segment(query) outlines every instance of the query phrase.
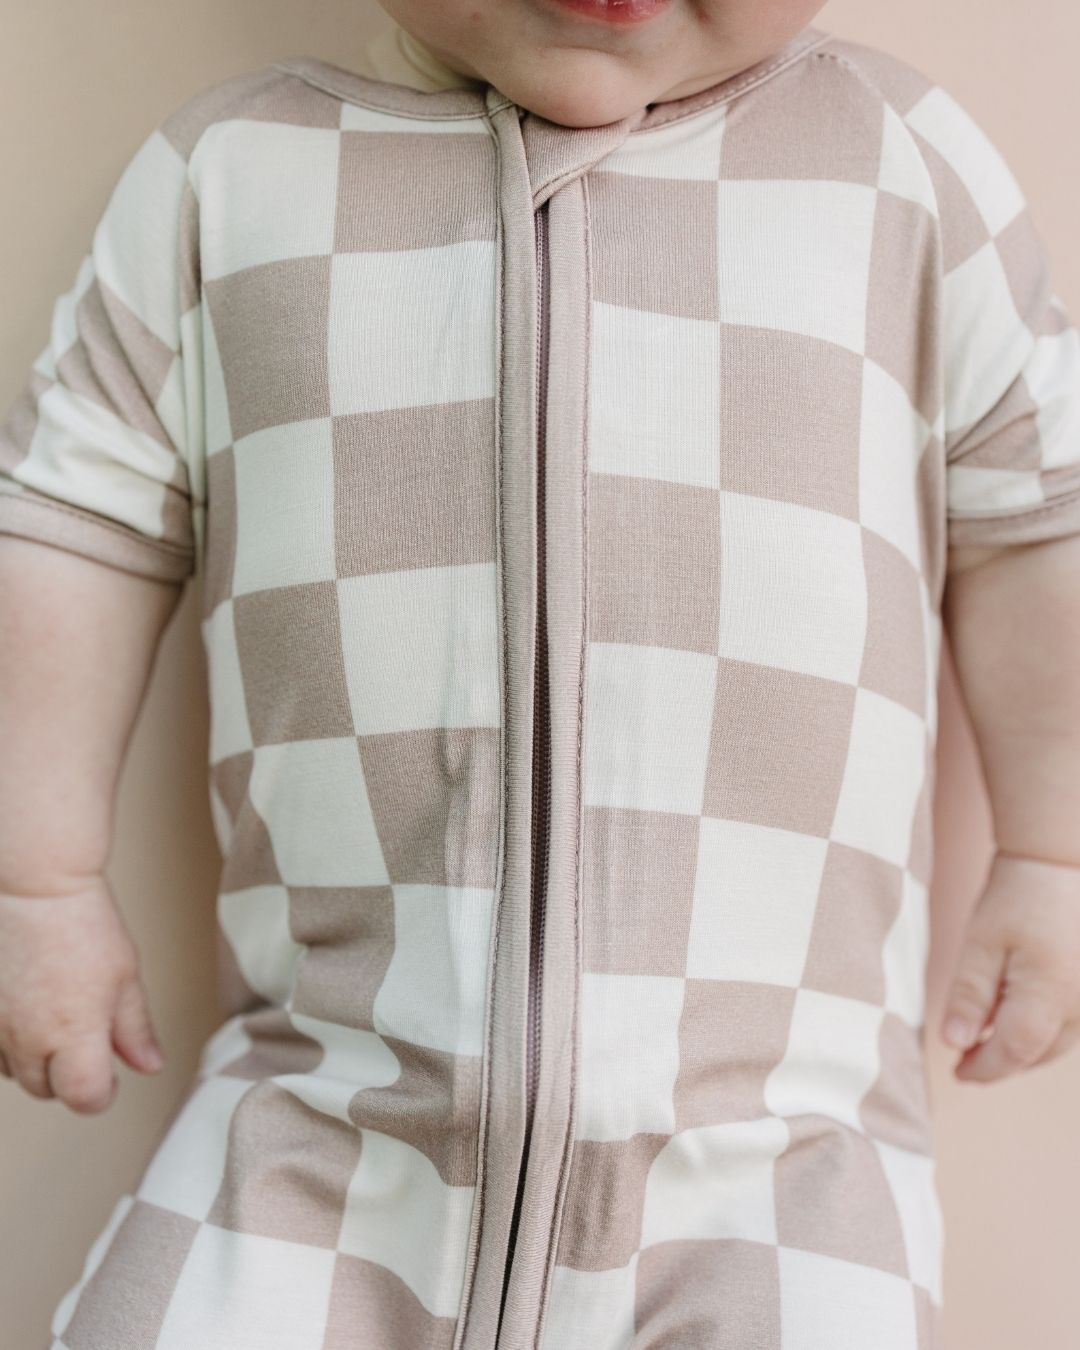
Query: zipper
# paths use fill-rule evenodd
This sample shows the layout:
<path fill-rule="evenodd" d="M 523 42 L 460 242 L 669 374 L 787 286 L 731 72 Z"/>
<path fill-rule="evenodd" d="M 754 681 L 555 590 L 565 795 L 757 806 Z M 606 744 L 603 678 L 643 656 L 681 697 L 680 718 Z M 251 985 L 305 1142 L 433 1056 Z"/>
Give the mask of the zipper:
<path fill-rule="evenodd" d="M 547 649 L 545 516 L 545 487 L 547 368 L 547 351 L 549 320 L 547 249 L 547 200 L 534 212 L 538 293 L 537 314 L 536 413 L 537 439 L 536 483 L 536 525 L 537 625 L 533 671 L 534 702 L 532 760 L 532 832 L 529 963 L 526 1038 L 526 1116 L 522 1154 L 505 1264 L 498 1326 L 501 1326 L 519 1224 L 534 1113 L 540 1027 L 539 1009 L 546 900 L 547 859 L 551 809 L 549 750 L 549 690 Z"/>

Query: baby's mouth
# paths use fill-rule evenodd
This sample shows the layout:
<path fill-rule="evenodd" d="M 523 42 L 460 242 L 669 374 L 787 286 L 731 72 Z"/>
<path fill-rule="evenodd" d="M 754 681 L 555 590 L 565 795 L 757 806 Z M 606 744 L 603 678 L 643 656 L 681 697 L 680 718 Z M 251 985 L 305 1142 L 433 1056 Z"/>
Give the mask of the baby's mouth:
<path fill-rule="evenodd" d="M 571 10 L 585 17 L 616 24 L 631 24 L 643 21 L 655 16 L 668 6 L 671 0 L 551 0 L 562 8 Z"/>

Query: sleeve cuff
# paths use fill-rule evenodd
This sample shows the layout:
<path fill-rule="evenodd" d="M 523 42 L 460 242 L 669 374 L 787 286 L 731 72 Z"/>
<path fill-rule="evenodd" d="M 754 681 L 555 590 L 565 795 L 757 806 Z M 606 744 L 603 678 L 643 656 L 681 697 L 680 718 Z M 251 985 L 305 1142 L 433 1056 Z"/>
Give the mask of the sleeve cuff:
<path fill-rule="evenodd" d="M 23 488 L 17 492 L 0 492 L 0 534 L 14 535 L 57 547 L 134 574 L 157 580 L 180 582 L 195 572 L 195 554 L 193 550 L 137 533 L 91 512 L 52 499 Z"/>

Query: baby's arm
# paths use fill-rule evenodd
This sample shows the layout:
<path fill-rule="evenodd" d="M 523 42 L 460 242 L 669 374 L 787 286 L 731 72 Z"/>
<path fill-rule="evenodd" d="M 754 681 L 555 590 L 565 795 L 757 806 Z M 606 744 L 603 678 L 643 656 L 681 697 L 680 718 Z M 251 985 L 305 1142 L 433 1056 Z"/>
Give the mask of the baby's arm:
<path fill-rule="evenodd" d="M 970 1029 L 952 1042 L 970 1047 L 958 1063 L 958 1076 L 985 1081 L 1059 1056 L 1080 1038 L 1080 575 L 1080 534 L 1072 534 L 1022 545 L 952 548 L 942 610 L 957 673 L 977 740 L 992 808 L 997 853 L 968 931 L 943 1021 L 957 1018 Z M 994 1032 L 976 1047 L 973 1042 L 991 1021 Z"/>
<path fill-rule="evenodd" d="M 143 577 L 31 539 L 0 535 L 0 866 L 0 1047 L 7 1071 L 34 1097 L 57 1096 L 79 1112 L 105 1109 L 115 1092 L 114 1049 L 134 1068 L 149 1071 L 160 1067 L 138 972 L 138 957 L 105 879 L 117 782 L 132 730 L 147 685 L 156 646 L 182 592 L 178 584 Z"/>

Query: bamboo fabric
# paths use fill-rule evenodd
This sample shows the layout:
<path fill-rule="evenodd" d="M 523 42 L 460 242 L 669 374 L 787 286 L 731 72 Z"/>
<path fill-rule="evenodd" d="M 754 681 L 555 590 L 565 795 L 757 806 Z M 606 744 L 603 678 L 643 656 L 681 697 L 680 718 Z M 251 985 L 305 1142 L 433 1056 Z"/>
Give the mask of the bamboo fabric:
<path fill-rule="evenodd" d="M 948 93 L 905 62 L 811 26 L 774 57 L 695 95 L 593 129 L 556 126 L 487 85 L 422 90 L 299 55 L 198 92 L 150 134 L 125 169 L 0 439 L 0 527 L 147 577 L 198 584 L 211 704 L 208 791 L 223 858 L 218 905 L 223 1020 L 133 1192 L 121 1197 L 52 1320 L 52 1350 L 691 1350 L 940 1350 L 942 1229 L 922 1049 L 941 605 L 949 544 L 1018 544 L 1080 530 L 1080 349 L 1017 182 L 984 132 Z M 528 1023 L 535 833 L 546 842 L 537 1019 Z M 513 1222 L 531 1072 L 536 1095 L 523 1206 Z M 539 691 L 548 710 L 536 812 L 532 792 Z"/>

